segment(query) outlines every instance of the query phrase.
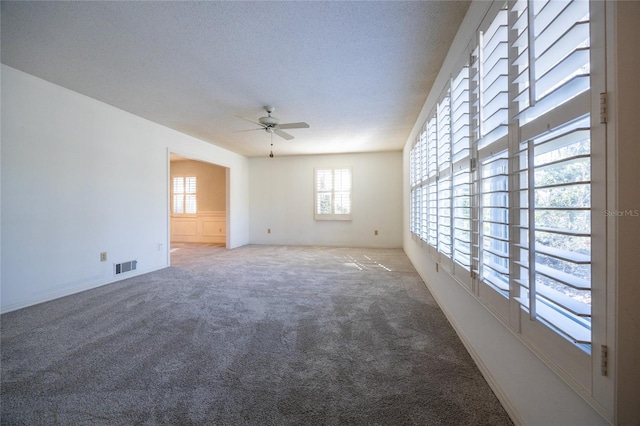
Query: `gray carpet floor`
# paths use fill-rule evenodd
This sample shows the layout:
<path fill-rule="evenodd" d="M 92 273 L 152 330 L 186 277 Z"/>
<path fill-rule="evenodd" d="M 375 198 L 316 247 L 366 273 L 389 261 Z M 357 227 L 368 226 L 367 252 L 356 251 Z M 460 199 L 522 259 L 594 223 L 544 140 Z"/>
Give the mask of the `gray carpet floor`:
<path fill-rule="evenodd" d="M 289 425 L 507 425 L 512 423 L 402 250 L 271 246 L 247 246 L 232 250 L 212 246 L 182 244 L 172 252 L 172 267 L 6 314 L 1 315 L 1 424 L 52 424 Z"/>

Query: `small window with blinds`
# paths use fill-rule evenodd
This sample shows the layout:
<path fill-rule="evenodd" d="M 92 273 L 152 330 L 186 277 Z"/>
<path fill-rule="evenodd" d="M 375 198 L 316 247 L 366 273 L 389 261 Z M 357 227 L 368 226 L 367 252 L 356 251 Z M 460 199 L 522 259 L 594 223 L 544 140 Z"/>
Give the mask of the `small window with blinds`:
<path fill-rule="evenodd" d="M 315 220 L 351 220 L 352 216 L 352 173 L 350 168 L 327 168 L 327 169 L 315 169 Z"/>
<path fill-rule="evenodd" d="M 174 177 L 173 180 L 172 191 L 173 195 L 172 210 L 173 214 L 194 214 L 197 212 L 196 195 L 196 177 Z"/>

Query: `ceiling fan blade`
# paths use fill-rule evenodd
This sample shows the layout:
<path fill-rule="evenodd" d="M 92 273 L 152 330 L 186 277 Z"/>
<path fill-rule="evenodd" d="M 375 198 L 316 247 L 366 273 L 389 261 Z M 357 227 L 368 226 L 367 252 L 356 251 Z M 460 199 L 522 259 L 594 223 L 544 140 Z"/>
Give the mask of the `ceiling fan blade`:
<path fill-rule="evenodd" d="M 262 128 L 263 128 L 267 127 L 258 122 L 248 118 L 241 116 L 237 116 L 235 117 L 240 118 L 255 124 L 262 126 Z"/>
<path fill-rule="evenodd" d="M 290 129 L 305 128 L 309 128 L 309 124 L 305 122 L 299 122 L 295 123 L 290 123 L 280 124 L 277 126 L 281 129 Z"/>
<path fill-rule="evenodd" d="M 274 133 L 279 136 L 287 140 L 295 139 L 293 138 L 295 137 L 283 131 L 278 129 L 274 129 Z"/>
<path fill-rule="evenodd" d="M 233 133 L 245 132 L 259 130 L 264 130 L 264 127 L 260 127 L 262 128 L 250 129 L 249 129 L 234 131 Z"/>

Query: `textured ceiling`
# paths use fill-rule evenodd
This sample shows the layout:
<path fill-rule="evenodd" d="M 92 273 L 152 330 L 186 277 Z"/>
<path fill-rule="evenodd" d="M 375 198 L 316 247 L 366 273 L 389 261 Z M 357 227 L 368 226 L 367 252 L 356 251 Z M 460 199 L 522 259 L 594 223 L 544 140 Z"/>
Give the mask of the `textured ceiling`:
<path fill-rule="evenodd" d="M 287 131 L 296 138 L 289 142 L 274 135 L 274 154 L 283 155 L 401 150 L 422 107 L 451 42 L 469 5 L 466 1 L 317 2 L 313 1 L 280 2 L 2 2 L 1 51 L 2 63 L 177 130 L 247 156 L 268 155 L 270 136 L 265 131 L 237 132 L 257 127 L 235 116 L 256 119 L 265 115 L 263 105 L 276 106 L 275 116 L 283 123 L 306 121 L 311 128 Z"/>

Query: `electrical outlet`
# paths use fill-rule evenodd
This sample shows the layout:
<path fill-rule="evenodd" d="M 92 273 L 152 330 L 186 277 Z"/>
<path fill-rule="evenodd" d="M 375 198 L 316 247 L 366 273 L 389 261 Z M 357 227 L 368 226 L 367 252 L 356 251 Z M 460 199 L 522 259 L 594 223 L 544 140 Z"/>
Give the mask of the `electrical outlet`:
<path fill-rule="evenodd" d="M 374 232 L 374 236 L 375 234 L 377 236 L 378 234 L 378 230 L 375 230 Z"/>
<path fill-rule="evenodd" d="M 107 261 L 107 252 L 101 252 L 100 255 L 100 261 L 103 262 Z"/>

